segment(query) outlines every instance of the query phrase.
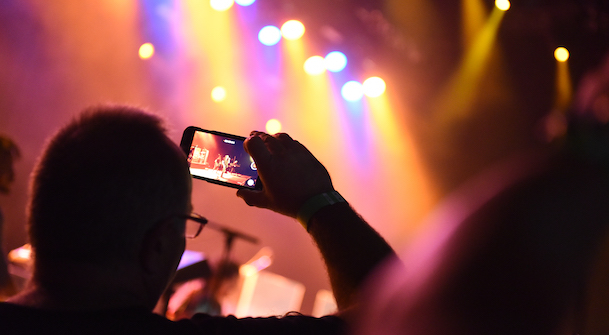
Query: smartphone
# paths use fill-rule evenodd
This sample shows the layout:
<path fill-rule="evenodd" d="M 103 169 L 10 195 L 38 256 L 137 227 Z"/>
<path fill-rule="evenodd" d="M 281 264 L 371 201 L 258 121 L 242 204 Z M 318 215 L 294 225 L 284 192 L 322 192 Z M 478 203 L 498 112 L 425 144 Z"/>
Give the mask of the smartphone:
<path fill-rule="evenodd" d="M 187 156 L 191 175 L 195 178 L 217 184 L 235 188 L 261 189 L 261 184 L 258 179 L 257 169 L 254 161 L 244 149 L 243 144 L 245 137 L 223 133 L 218 131 L 206 130 L 198 127 L 190 126 L 185 129 L 181 141 L 180 146 Z"/>

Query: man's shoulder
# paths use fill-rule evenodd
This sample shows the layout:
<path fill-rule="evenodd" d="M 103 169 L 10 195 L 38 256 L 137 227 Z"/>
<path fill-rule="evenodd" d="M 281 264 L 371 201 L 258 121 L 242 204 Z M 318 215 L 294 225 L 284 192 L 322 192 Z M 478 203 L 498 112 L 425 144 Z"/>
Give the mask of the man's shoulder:
<path fill-rule="evenodd" d="M 261 334 L 269 335 L 276 334 L 340 334 L 344 332 L 345 325 L 341 318 L 330 316 L 319 318 L 297 314 L 292 314 L 280 317 L 246 318 L 211 316 L 204 314 L 196 314 L 193 318 L 176 321 L 171 321 L 161 316 L 149 312 L 143 309 L 116 309 L 92 312 L 67 311 L 51 311 L 21 306 L 9 303 L 0 303 L 0 326 L 3 335 L 22 334 L 54 334 L 58 333 L 67 334 L 164 334 L 219 334 L 223 335 L 246 334 L 250 335 Z"/>
<path fill-rule="evenodd" d="M 212 316 L 205 314 L 195 314 L 192 318 L 186 321 L 194 324 L 199 328 L 209 330 L 214 330 L 210 333 L 227 335 L 238 334 L 248 334 L 252 335 L 261 334 L 269 335 L 278 334 L 317 334 L 322 335 L 329 334 L 341 334 L 345 332 L 345 322 L 340 318 L 336 316 L 326 316 L 319 318 L 305 315 L 298 313 L 290 313 L 284 316 L 256 317 L 237 318 L 234 316 Z"/>
<path fill-rule="evenodd" d="M 3 334 L 9 335 L 14 334 L 85 334 L 170 334 L 178 332 L 185 334 L 197 334 L 196 329 L 188 324 L 174 322 L 149 312 L 144 309 L 117 309 L 98 311 L 54 311 L 28 307 L 7 303 L 0 303 L 0 328 Z"/>

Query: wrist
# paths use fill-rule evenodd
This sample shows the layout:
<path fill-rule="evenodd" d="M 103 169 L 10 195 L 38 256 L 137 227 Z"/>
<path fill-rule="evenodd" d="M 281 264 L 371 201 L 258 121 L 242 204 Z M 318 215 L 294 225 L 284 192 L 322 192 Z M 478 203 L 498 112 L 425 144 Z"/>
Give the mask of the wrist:
<path fill-rule="evenodd" d="M 305 202 L 301 207 L 298 212 L 296 218 L 299 223 L 309 232 L 309 224 L 313 216 L 323 208 L 336 204 L 341 203 L 346 203 L 346 201 L 338 192 L 334 191 L 325 192 L 312 197 Z"/>

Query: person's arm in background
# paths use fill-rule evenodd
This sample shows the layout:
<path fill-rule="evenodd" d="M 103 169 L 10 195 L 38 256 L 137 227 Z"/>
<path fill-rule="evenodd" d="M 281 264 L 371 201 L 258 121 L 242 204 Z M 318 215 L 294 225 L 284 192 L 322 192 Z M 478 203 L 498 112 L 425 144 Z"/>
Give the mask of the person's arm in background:
<path fill-rule="evenodd" d="M 333 291 L 339 310 L 343 311 L 356 303 L 356 295 L 365 280 L 383 260 L 390 256 L 395 256 L 394 251 L 378 233 L 371 227 L 345 202 L 339 202 L 321 208 L 312 215 L 308 221 L 307 229 L 315 241 L 325 261 Z M 253 132 L 243 145 L 255 161 L 264 188 L 260 191 L 241 189 L 237 193 L 248 205 L 269 209 L 296 219 L 299 211 L 306 202 L 316 196 L 334 191 L 330 177 L 324 166 L 301 144 L 285 134 L 270 135 L 259 132 Z"/>

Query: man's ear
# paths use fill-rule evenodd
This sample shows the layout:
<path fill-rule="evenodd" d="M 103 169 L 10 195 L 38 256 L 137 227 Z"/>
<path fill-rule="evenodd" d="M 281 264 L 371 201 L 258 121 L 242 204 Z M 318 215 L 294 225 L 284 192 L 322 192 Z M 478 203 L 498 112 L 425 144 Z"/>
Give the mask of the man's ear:
<path fill-rule="evenodd" d="M 146 274 L 153 274 L 167 271 L 168 262 L 171 262 L 177 253 L 176 249 L 180 248 L 179 241 L 181 237 L 179 231 L 174 227 L 175 223 L 172 219 L 167 219 L 159 223 L 145 235 L 141 245 L 139 257 L 141 267 Z"/>
<path fill-rule="evenodd" d="M 150 310 L 152 310 L 163 291 L 167 286 L 171 278 L 174 274 L 185 246 L 185 239 L 183 229 L 179 229 L 176 219 L 167 219 L 159 223 L 149 231 L 147 232 L 142 241 L 139 253 L 139 272 L 141 276 L 141 280 L 140 284 L 141 288 L 149 299 Z"/>

